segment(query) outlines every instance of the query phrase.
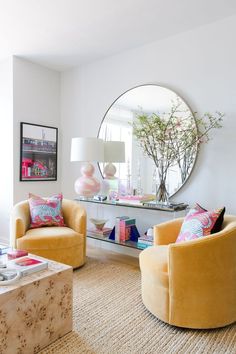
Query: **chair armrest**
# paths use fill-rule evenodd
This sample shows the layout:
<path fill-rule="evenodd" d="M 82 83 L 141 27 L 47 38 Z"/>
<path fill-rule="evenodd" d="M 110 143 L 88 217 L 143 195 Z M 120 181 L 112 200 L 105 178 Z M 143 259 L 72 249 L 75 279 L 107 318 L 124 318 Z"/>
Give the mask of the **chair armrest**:
<path fill-rule="evenodd" d="M 68 227 L 81 234 L 85 237 L 86 235 L 86 219 L 87 219 L 85 210 L 80 204 L 76 202 L 71 200 L 63 199 L 62 206 L 63 215 L 65 223 Z"/>
<path fill-rule="evenodd" d="M 154 226 L 154 245 L 167 245 L 175 242 L 177 238 L 181 228 L 184 218 L 179 218 L 166 222 L 162 223 L 158 225 Z"/>
<path fill-rule="evenodd" d="M 30 223 L 30 215 L 28 201 L 24 201 L 19 203 L 14 206 L 11 215 L 11 245 L 12 247 L 16 247 L 16 242 L 17 238 L 24 236 L 29 227 Z"/>

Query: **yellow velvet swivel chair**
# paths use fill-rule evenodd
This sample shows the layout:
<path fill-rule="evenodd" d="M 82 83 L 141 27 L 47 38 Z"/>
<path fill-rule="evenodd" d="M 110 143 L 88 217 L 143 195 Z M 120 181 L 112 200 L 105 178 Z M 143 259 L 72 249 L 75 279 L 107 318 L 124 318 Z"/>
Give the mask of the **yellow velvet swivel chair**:
<path fill-rule="evenodd" d="M 155 226 L 154 231 L 154 247 L 146 248 L 140 255 L 140 265 L 142 277 L 142 295 L 143 303 L 149 311 L 164 322 L 180 327 L 204 329 L 221 327 L 236 322 L 236 216 L 225 216 L 221 232 L 195 240 L 179 243 L 175 243 L 184 218 L 177 219 Z"/>
<path fill-rule="evenodd" d="M 29 204 L 27 200 L 19 203 L 14 206 L 12 214 L 12 222 L 11 245 L 16 248 L 25 250 L 30 253 L 63 263 L 70 265 L 74 268 L 80 267 L 85 263 L 86 255 L 86 211 L 77 202 L 65 199 L 62 200 L 62 209 L 64 220 L 66 227 L 51 226 L 29 229 L 30 221 L 30 215 Z"/>

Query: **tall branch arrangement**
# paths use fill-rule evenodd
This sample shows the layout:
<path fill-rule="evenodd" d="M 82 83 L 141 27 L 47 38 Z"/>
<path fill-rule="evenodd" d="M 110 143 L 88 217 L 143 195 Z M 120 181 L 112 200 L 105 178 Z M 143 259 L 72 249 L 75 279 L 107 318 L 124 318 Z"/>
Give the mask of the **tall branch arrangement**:
<path fill-rule="evenodd" d="M 189 109 L 185 110 L 181 109 L 182 102 L 179 100 L 173 102 L 169 112 L 160 114 L 156 113 L 149 114 L 143 113 L 138 113 L 132 125 L 133 129 L 133 133 L 144 153 L 154 161 L 158 171 L 160 183 L 165 183 L 168 169 L 172 166 L 177 164 L 181 172 L 182 182 L 185 180 L 193 163 L 199 144 L 205 143 L 209 141 L 209 132 L 213 129 L 222 127 L 221 123 L 224 115 L 218 111 L 214 114 L 206 113 L 202 117 L 198 117 L 196 113 L 191 113 Z"/>

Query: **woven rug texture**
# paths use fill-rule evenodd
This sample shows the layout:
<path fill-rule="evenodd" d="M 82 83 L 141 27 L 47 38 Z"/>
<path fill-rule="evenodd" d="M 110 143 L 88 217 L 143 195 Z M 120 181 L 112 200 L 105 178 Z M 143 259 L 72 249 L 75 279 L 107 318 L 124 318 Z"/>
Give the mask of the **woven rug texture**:
<path fill-rule="evenodd" d="M 55 342 L 40 352 L 42 354 L 116 354 L 145 354 L 158 353 L 199 354 L 203 353 L 230 354 L 236 354 L 236 324 L 221 329 L 211 330 L 196 330 L 182 329 L 167 325 L 148 312 L 142 303 L 140 291 L 140 273 L 139 269 L 129 265 L 106 261 L 100 261 L 89 257 L 85 266 L 74 272 L 74 288 L 73 331 Z"/>

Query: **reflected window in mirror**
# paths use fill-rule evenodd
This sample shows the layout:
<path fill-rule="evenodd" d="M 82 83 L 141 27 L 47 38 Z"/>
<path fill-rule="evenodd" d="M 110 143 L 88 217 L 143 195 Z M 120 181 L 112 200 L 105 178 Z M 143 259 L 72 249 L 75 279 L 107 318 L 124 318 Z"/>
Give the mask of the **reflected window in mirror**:
<path fill-rule="evenodd" d="M 116 107 L 112 107 L 109 111 L 107 118 L 101 126 L 100 130 L 99 135 L 104 141 L 121 141 L 125 143 L 125 163 L 114 163 L 117 170 L 116 175 L 123 184 L 127 180 L 128 166 L 129 162 L 132 161 L 132 137 L 133 139 L 132 131 L 133 129 L 129 122 L 133 121 L 129 111 L 125 110 L 117 109 Z M 103 171 L 105 163 L 100 163 L 101 171 Z"/>

